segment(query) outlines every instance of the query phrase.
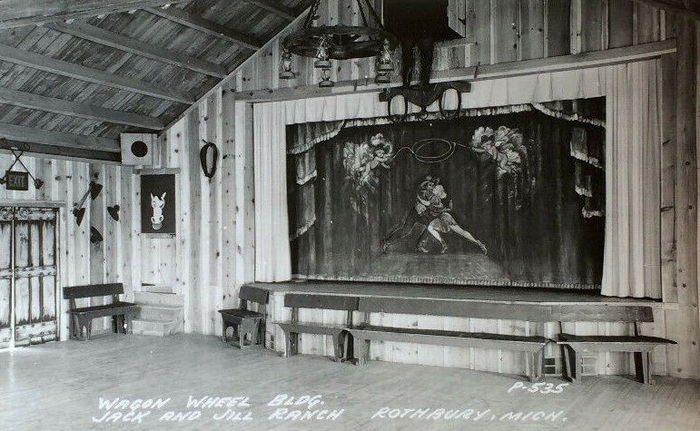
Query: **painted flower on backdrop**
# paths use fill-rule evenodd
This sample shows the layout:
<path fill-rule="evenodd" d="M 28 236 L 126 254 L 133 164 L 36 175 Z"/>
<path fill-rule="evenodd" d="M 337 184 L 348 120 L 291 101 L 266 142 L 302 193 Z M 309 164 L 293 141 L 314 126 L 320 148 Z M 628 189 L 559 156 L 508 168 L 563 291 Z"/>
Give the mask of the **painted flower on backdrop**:
<path fill-rule="evenodd" d="M 345 170 L 346 179 L 350 180 L 352 187 L 351 201 L 354 208 L 358 213 L 366 213 L 367 195 L 371 192 L 375 192 L 379 182 L 378 177 L 378 171 L 380 168 L 389 169 L 388 163 L 393 159 L 394 153 L 393 144 L 386 139 L 383 135 L 380 133 L 373 136 L 367 141 L 357 144 L 349 142 L 346 143 L 343 150 L 343 163 Z"/>
<path fill-rule="evenodd" d="M 511 129 L 501 125 L 496 131 L 489 127 L 479 127 L 472 136 L 471 147 L 475 152 L 484 154 L 496 162 L 498 175 L 499 178 L 506 174 L 516 175 L 521 172 L 523 163 L 527 156 L 527 149 L 523 144 L 523 135 L 516 129 Z"/>

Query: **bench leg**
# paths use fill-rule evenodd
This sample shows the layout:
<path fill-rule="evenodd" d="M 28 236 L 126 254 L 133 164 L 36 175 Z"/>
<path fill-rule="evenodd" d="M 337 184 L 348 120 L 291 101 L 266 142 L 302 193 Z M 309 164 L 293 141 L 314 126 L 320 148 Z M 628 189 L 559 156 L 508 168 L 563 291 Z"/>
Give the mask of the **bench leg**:
<path fill-rule="evenodd" d="M 356 339 L 354 345 L 356 349 L 356 357 L 358 365 L 366 365 L 368 361 L 369 357 L 369 351 L 370 341 L 363 339 Z"/>
<path fill-rule="evenodd" d="M 132 334 L 132 320 L 133 316 L 130 314 L 129 314 L 125 316 L 126 323 L 125 324 L 125 330 L 124 328 L 125 334 Z"/>
<path fill-rule="evenodd" d="M 344 356 L 344 352 L 343 347 L 344 343 L 343 338 L 344 340 L 343 332 L 337 333 L 339 334 L 332 335 L 333 341 L 333 346 L 334 356 L 331 360 L 338 362 L 342 361 Z"/>
<path fill-rule="evenodd" d="M 284 357 L 288 358 L 298 353 L 298 345 L 299 337 L 298 333 L 289 332 L 285 330 L 285 352 Z"/>
<path fill-rule="evenodd" d="M 638 380 L 639 381 L 645 384 L 652 384 L 652 370 L 651 351 L 646 351 L 644 352 L 633 352 L 636 375 Z"/>
<path fill-rule="evenodd" d="M 581 377 L 582 367 L 580 359 L 575 350 L 571 346 L 567 345 L 563 345 L 564 357 L 564 364 L 563 370 L 565 370 L 564 375 L 565 378 L 575 383 L 579 384 L 581 381 Z"/>

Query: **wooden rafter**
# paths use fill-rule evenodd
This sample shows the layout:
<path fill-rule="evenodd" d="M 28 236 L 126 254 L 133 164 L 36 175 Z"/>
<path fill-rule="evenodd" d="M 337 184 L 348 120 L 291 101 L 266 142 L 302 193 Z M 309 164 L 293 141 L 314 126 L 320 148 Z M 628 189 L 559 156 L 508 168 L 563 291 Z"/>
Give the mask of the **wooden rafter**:
<path fill-rule="evenodd" d="M 20 149 L 26 155 L 40 158 L 55 159 L 73 159 L 96 160 L 106 163 L 117 164 L 121 162 L 121 154 L 117 152 L 112 152 L 86 149 L 73 147 L 73 148 L 23 142 L 0 139 L 0 152 L 10 153 L 13 150 Z"/>
<path fill-rule="evenodd" d="M 0 139 L 55 146 L 57 147 L 78 148 L 110 152 L 120 152 L 120 145 L 118 140 L 107 138 L 48 131 L 34 128 L 3 123 L 0 123 Z"/>
<path fill-rule="evenodd" d="M 127 11 L 137 9 L 181 2 L 182 0 L 1 0 L 0 5 L 0 29 L 18 27 L 35 24 L 41 24 L 49 22 L 72 19 L 86 18 L 99 15 Z"/>
<path fill-rule="evenodd" d="M 643 4 L 672 13 L 676 14 L 683 15 L 690 17 L 696 20 L 700 20 L 700 12 L 680 6 L 675 4 L 671 4 L 664 1 L 658 0 L 631 0 L 631 1 Z"/>
<path fill-rule="evenodd" d="M 191 70 L 221 79 L 227 76 L 226 70 L 220 65 L 181 53 L 157 47 L 145 42 L 105 30 L 98 27 L 80 23 L 75 23 L 68 25 L 54 23 L 46 26 L 60 32 L 68 34 L 100 44 L 128 52 L 165 63 Z"/>
<path fill-rule="evenodd" d="M 107 109 L 102 107 L 52 98 L 30 93 L 3 88 L 0 88 L 0 103 L 23 107 L 29 109 L 33 109 L 81 118 L 102 121 L 111 123 L 128 125 L 151 130 L 163 130 L 164 124 L 160 119 L 144 115 Z"/>
<path fill-rule="evenodd" d="M 56 59 L 4 45 L 0 45 L 0 56 L 2 60 L 44 71 L 61 75 L 97 84 L 163 99 L 186 104 L 193 104 L 196 100 L 186 92 L 178 90 L 160 87 L 149 83 L 121 76 Z"/>
<path fill-rule="evenodd" d="M 260 7 L 258 8 L 264 9 L 276 15 L 289 21 L 293 21 L 298 15 L 294 10 L 283 5 L 279 1 L 273 0 L 243 0 Z"/>
<path fill-rule="evenodd" d="M 148 12 L 190 28 L 194 29 L 215 37 L 230 41 L 248 49 L 257 50 L 263 46 L 262 42 L 249 35 L 234 30 L 190 13 L 182 9 L 176 8 L 145 8 Z"/>

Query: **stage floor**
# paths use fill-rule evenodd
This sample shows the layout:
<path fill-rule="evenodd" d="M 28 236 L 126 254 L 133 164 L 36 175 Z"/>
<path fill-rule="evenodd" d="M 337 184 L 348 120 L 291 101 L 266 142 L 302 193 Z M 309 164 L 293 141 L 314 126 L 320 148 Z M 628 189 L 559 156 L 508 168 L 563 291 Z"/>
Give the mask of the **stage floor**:
<path fill-rule="evenodd" d="M 660 301 L 648 299 L 622 298 L 602 296 L 598 291 L 588 290 L 566 290 L 543 288 L 458 286 L 360 282 L 293 281 L 278 283 L 251 283 L 250 285 L 262 288 L 274 292 L 303 293 L 317 294 L 362 296 L 371 297 L 375 296 L 384 297 L 461 300 L 500 303 L 564 304 L 591 304 L 630 305 L 663 306 Z"/>
<path fill-rule="evenodd" d="M 521 377 L 457 369 L 373 362 L 364 367 L 335 363 L 325 358 L 302 356 L 285 359 L 261 348 L 242 351 L 226 345 L 215 337 L 180 335 L 162 338 L 130 335 L 125 336 L 109 334 L 86 342 L 57 342 L 9 351 L 0 351 L 0 427 L 4 430 L 84 430 L 139 429 L 150 430 L 326 430 L 508 430 L 512 429 L 547 430 L 700 430 L 700 381 L 657 377 L 655 386 L 644 386 L 626 377 L 586 377 L 581 385 L 563 385 L 560 393 L 531 393 L 524 389 L 511 389 L 515 383 L 528 385 Z M 189 396 L 200 401 L 204 397 L 248 397 L 246 401 L 231 399 L 233 413 L 226 417 L 227 407 L 187 407 Z M 104 401 L 143 400 L 130 416 L 131 409 L 100 409 L 100 396 Z M 297 405 L 277 405 L 284 394 L 308 402 Z M 167 422 L 168 412 L 188 412 L 188 418 L 178 422 Z M 159 399 L 165 403 L 159 408 L 143 408 L 149 399 Z M 121 414 L 118 422 L 105 423 L 104 418 L 116 413 Z M 564 383 L 561 379 L 547 377 L 546 382 L 555 385 Z M 125 418 L 141 418 L 142 424 L 121 421 Z"/>

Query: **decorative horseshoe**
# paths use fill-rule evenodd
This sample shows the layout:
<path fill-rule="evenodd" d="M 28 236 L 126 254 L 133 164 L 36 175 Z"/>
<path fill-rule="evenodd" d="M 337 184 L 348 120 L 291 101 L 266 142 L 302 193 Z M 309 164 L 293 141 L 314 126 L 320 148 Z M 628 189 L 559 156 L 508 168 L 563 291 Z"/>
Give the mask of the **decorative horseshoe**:
<path fill-rule="evenodd" d="M 217 146 L 214 143 L 203 140 L 205 144 L 200 151 L 200 159 L 202 168 L 204 175 L 208 178 L 210 183 L 217 170 L 217 165 L 219 153 Z M 212 164 L 211 168 L 207 165 L 207 156 L 210 149 L 213 151 Z"/>

